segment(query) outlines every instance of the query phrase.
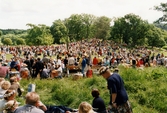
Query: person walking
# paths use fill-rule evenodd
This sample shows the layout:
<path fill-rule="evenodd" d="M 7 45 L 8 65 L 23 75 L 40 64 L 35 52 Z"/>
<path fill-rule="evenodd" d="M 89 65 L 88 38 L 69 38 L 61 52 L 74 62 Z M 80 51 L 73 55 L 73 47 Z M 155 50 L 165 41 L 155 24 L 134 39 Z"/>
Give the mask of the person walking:
<path fill-rule="evenodd" d="M 109 108 L 107 108 L 112 110 L 112 112 L 117 113 L 132 113 L 132 109 L 130 104 L 128 100 L 128 95 L 124 86 L 124 84 L 123 80 L 119 74 L 117 73 L 111 73 L 111 72 L 108 67 L 106 67 L 104 66 L 99 69 L 100 76 L 101 74 L 107 81 L 107 85 L 109 86 L 107 86 L 110 93 L 110 97 Z"/>

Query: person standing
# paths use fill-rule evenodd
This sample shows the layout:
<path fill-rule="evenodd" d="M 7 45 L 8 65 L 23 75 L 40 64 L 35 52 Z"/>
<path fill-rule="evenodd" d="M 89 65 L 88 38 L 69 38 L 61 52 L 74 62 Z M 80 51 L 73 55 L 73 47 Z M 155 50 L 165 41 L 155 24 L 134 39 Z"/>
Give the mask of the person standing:
<path fill-rule="evenodd" d="M 41 76 L 41 74 L 44 68 L 44 65 L 40 58 L 37 58 L 37 61 L 34 67 L 35 67 L 35 79 L 39 73 Z"/>
<path fill-rule="evenodd" d="M 107 86 L 110 93 L 110 98 L 109 109 L 110 109 L 115 113 L 132 113 L 132 109 L 128 100 L 128 95 L 124 86 L 124 84 L 123 80 L 119 74 L 118 73 L 114 73 L 112 74 L 108 67 L 104 67 L 104 66 L 99 69 L 100 75 L 102 75 L 107 81 L 108 86 Z"/>
<path fill-rule="evenodd" d="M 27 56 L 25 61 L 23 62 L 28 66 L 26 66 L 28 69 L 30 73 L 31 76 L 31 63 L 28 56 Z"/>
<path fill-rule="evenodd" d="M 86 59 L 84 55 L 83 57 L 81 65 L 82 69 L 82 71 L 81 69 L 83 76 L 84 77 L 85 77 L 85 73 L 86 63 Z"/>

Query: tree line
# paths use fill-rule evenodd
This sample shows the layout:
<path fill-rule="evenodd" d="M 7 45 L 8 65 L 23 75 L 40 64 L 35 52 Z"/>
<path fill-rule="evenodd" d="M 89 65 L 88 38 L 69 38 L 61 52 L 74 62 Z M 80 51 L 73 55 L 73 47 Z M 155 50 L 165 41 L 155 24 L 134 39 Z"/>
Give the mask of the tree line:
<path fill-rule="evenodd" d="M 165 25 L 162 21 L 166 21 L 167 15 L 166 16 L 167 11 L 167 9 L 166 11 L 167 6 L 165 3 L 161 3 L 160 6 L 155 6 L 154 9 L 163 12 L 163 17 L 160 17 L 155 23 L 151 24 L 149 24 L 147 20 L 142 20 L 140 16 L 133 14 L 128 14 L 123 17 L 116 18 L 112 18 L 112 19 L 105 16 L 98 17 L 94 15 L 88 14 L 72 14 L 69 18 L 65 18 L 64 20 L 59 19 L 54 21 L 51 26 L 47 26 L 43 24 L 34 25 L 34 24 L 29 23 L 27 24 L 28 28 L 27 30 L 20 30 L 16 29 L 12 30 L 10 29 L 6 30 L 0 29 L 1 42 L 3 42 L 0 44 L 7 45 L 46 45 L 66 43 L 66 44 L 72 42 L 77 41 L 88 40 L 92 38 L 97 38 L 103 40 L 111 40 L 117 43 L 124 43 L 130 46 L 152 46 L 161 47 L 166 45 L 167 43 L 167 33 Z"/>

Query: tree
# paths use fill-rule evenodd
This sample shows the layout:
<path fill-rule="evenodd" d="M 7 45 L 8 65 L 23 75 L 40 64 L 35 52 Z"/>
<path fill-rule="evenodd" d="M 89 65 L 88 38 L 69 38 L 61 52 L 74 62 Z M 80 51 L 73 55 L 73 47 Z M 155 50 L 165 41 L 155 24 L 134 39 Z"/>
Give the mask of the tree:
<path fill-rule="evenodd" d="M 132 46 L 139 45 L 144 45 L 145 43 L 145 36 L 148 30 L 149 30 L 149 26 L 147 25 L 149 25 L 147 21 L 143 21 L 139 16 L 132 14 L 128 14 L 123 17 L 115 19 L 114 24 L 114 26 L 112 28 L 112 34 L 111 32 L 112 36 L 111 39 L 118 39 L 116 40 L 122 43 L 125 43 Z"/>
<path fill-rule="evenodd" d="M 94 32 L 94 26 L 93 26 L 96 19 L 97 18 L 93 15 L 89 14 L 81 14 L 83 23 L 82 27 L 83 25 L 82 30 L 82 37 L 86 39 L 94 37 L 95 33 Z"/>
<path fill-rule="evenodd" d="M 3 33 L 0 29 L 0 38 L 3 34 Z"/>
<path fill-rule="evenodd" d="M 9 38 L 12 40 L 12 45 L 15 45 L 16 43 L 15 44 L 16 40 L 16 39 L 18 36 L 14 34 L 5 34 L 7 35 L 2 35 L 1 38 L 2 44 L 4 40 L 4 39 Z"/>
<path fill-rule="evenodd" d="M 98 18 L 97 18 L 94 24 L 95 28 L 95 37 L 98 38 L 105 40 L 109 38 L 110 36 L 110 29 L 111 31 L 110 26 L 111 19 L 107 17 L 103 16 Z"/>
<path fill-rule="evenodd" d="M 2 30 L 3 35 L 12 34 L 19 35 L 17 34 L 22 34 L 27 32 L 27 30 L 17 29 L 0 29 L 1 32 Z"/>
<path fill-rule="evenodd" d="M 70 41 L 76 41 L 90 38 L 94 37 L 95 32 L 94 27 L 94 23 L 96 19 L 97 18 L 93 15 L 89 14 L 74 14 L 72 15 L 64 21 L 66 26 L 68 30 L 68 35 L 70 39 Z"/>
<path fill-rule="evenodd" d="M 6 38 L 3 40 L 3 44 L 6 45 L 12 45 L 13 44 L 11 39 L 10 38 Z"/>
<path fill-rule="evenodd" d="M 52 36 L 53 34 L 54 39 L 54 43 L 59 43 L 57 44 L 62 43 L 60 41 L 63 37 L 63 40 L 66 36 L 67 38 L 68 31 L 66 27 L 63 22 L 63 20 L 62 22 L 59 18 L 59 20 L 56 20 L 54 21 L 52 26 L 50 28 Z"/>
<path fill-rule="evenodd" d="M 26 45 L 25 40 L 22 38 L 16 38 L 16 44 L 19 45 Z"/>
<path fill-rule="evenodd" d="M 28 24 L 26 25 L 30 27 L 30 29 L 28 29 L 28 34 L 26 40 L 27 44 L 30 45 L 49 45 L 53 44 L 54 39 L 53 38 L 50 31 L 50 27 L 47 27 L 49 26 L 39 24 L 39 25 Z"/>
<path fill-rule="evenodd" d="M 65 26 L 67 27 L 68 31 L 68 35 L 70 39 L 70 41 L 81 40 L 82 40 L 83 37 L 82 30 L 83 32 L 82 28 L 83 30 L 83 25 L 82 16 L 77 14 L 74 14 L 69 17 L 70 18 L 65 19 Z"/>
<path fill-rule="evenodd" d="M 149 46 L 156 47 L 161 47 L 166 45 L 165 38 L 164 37 L 164 33 L 162 29 L 158 28 L 153 25 L 150 25 L 150 28 L 146 35 L 148 41 L 147 41 Z"/>
<path fill-rule="evenodd" d="M 167 3 L 160 3 L 160 5 L 158 6 L 154 6 L 154 9 L 158 11 L 161 11 L 163 13 L 162 17 L 159 18 L 156 22 L 156 23 L 167 22 Z"/>

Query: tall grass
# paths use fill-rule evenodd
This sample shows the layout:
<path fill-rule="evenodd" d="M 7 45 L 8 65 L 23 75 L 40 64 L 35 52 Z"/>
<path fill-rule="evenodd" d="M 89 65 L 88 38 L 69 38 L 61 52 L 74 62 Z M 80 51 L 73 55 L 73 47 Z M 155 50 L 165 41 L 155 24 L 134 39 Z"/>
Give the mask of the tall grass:
<path fill-rule="evenodd" d="M 159 67 L 155 68 L 153 67 L 149 68 L 145 68 L 144 70 L 135 69 L 131 68 L 127 69 L 122 67 L 118 67 L 120 68 L 120 72 L 119 72 L 123 79 L 125 84 L 125 87 L 127 90 L 129 97 L 133 110 L 134 113 L 166 113 L 167 109 L 166 104 L 167 106 L 167 87 L 166 89 L 167 83 L 167 69 L 163 67 Z M 100 96 L 104 99 L 106 106 L 108 105 L 109 101 L 109 92 L 107 89 L 107 85 L 106 81 L 103 77 L 95 75 L 94 74 L 93 78 L 85 78 L 74 81 L 71 77 L 61 79 L 47 80 L 21 80 L 20 83 L 21 85 L 25 90 L 24 94 L 26 94 L 28 84 L 32 83 L 36 84 L 36 92 L 40 94 L 41 100 L 47 105 L 64 105 L 71 108 L 78 108 L 78 106 L 82 101 L 86 101 L 90 103 L 92 103 L 93 97 L 91 96 L 91 92 L 92 88 L 98 88 L 100 91 Z M 19 97 L 17 99 L 22 103 L 20 104 L 24 104 L 24 99 Z"/>

